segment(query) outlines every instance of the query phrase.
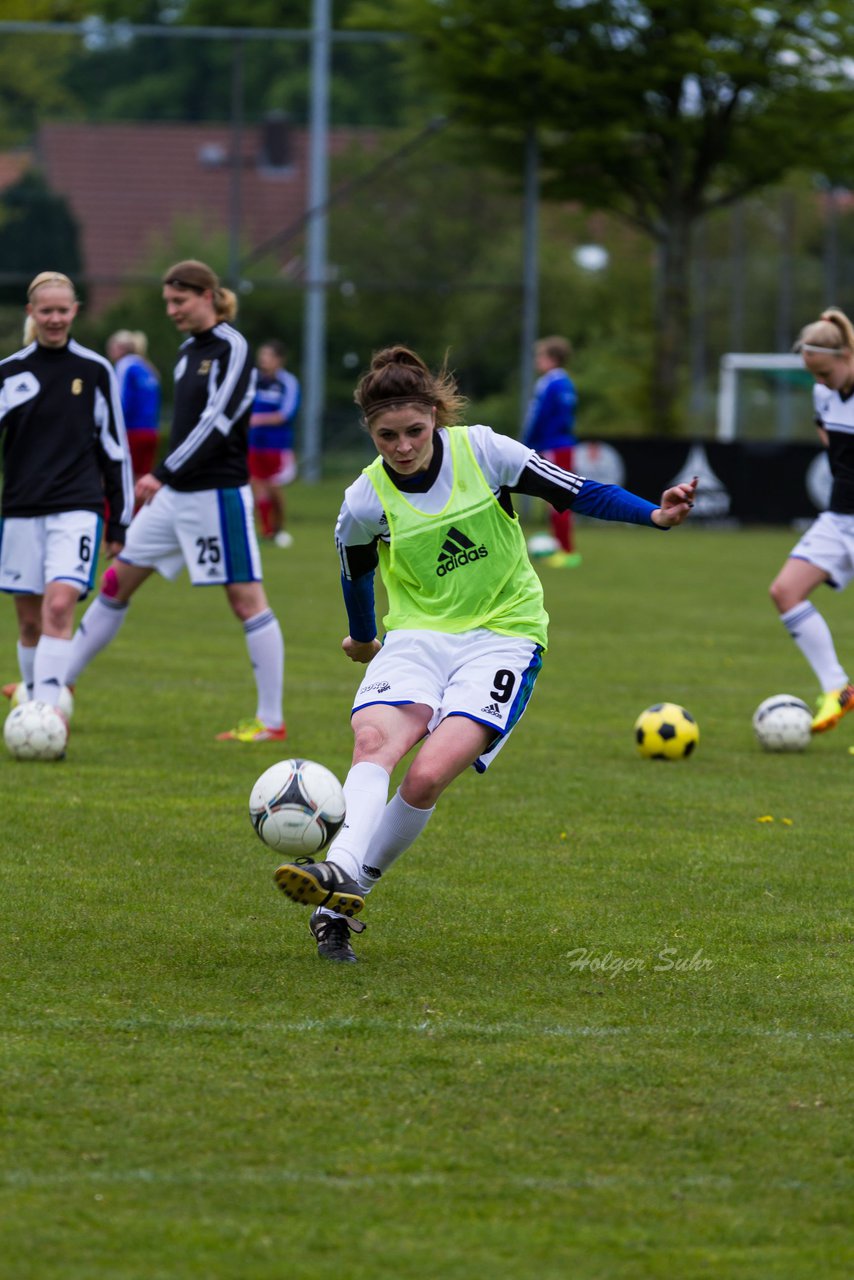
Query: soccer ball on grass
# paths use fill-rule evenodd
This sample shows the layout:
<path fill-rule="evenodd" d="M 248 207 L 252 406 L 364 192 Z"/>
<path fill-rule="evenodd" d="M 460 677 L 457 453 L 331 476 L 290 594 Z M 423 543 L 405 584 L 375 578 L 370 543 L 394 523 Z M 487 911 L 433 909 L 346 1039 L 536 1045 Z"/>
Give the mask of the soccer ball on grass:
<path fill-rule="evenodd" d="M 250 816 L 254 829 L 263 842 L 279 853 L 306 855 L 316 854 L 326 847 L 343 824 L 346 806 L 342 787 L 335 775 L 323 765 L 303 759 L 287 759 L 274 764 L 259 777 L 252 789 L 249 801 Z"/>
<path fill-rule="evenodd" d="M 652 705 L 641 713 L 633 726 L 638 753 L 643 757 L 659 760 L 671 760 L 688 758 L 694 750 L 699 740 L 699 728 L 692 715 L 683 706 L 667 702 Z"/>
<path fill-rule="evenodd" d="M 772 752 L 792 752 L 803 751 L 809 745 L 812 735 L 812 712 L 804 701 L 792 695 L 780 694 L 765 699 L 754 712 L 752 723 L 757 739 L 764 750 Z"/>
<path fill-rule="evenodd" d="M 531 535 L 527 540 L 527 548 L 529 556 L 533 559 L 543 559 L 561 550 L 558 540 L 551 534 L 542 532 Z"/>
<path fill-rule="evenodd" d="M 68 723 L 57 708 L 45 702 L 29 700 L 12 709 L 4 723 L 4 741 L 11 755 L 18 760 L 33 760 L 50 761 L 64 758 L 68 735 Z"/>

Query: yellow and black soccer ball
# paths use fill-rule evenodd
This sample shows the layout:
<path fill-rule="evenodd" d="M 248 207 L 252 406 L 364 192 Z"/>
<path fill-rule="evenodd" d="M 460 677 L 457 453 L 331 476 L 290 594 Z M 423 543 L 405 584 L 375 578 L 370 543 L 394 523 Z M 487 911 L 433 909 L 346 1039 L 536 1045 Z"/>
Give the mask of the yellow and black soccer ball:
<path fill-rule="evenodd" d="M 669 702 L 664 702 L 651 705 L 639 715 L 634 726 L 634 731 L 637 750 L 642 757 L 659 760 L 675 760 L 688 758 L 694 751 L 699 741 L 699 728 L 693 716 L 683 706 Z"/>

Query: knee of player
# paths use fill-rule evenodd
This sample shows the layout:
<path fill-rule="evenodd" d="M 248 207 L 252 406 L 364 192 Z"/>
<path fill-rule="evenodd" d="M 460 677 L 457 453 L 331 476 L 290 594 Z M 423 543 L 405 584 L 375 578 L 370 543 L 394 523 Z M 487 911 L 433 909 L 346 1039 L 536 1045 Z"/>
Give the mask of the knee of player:
<path fill-rule="evenodd" d="M 782 577 L 776 577 L 769 587 L 769 595 L 773 603 L 780 613 L 784 612 L 799 602 L 796 596 L 786 584 Z"/>
<path fill-rule="evenodd" d="M 120 580 L 119 575 L 114 565 L 110 565 L 103 574 L 100 586 L 100 593 L 108 599 L 113 600 L 118 598 L 120 590 Z"/>
<path fill-rule="evenodd" d="M 265 613 L 270 607 L 261 582 L 250 584 L 227 584 L 226 593 L 230 607 L 235 617 L 244 625 L 260 614 Z"/>
<path fill-rule="evenodd" d="M 436 803 L 443 789 L 443 781 L 432 768 L 416 756 L 409 768 L 401 787 L 401 794 L 406 803 L 415 808 L 432 808 Z"/>
<path fill-rule="evenodd" d="M 354 726 L 354 742 L 353 759 L 354 763 L 376 759 L 383 756 L 389 745 L 389 736 L 379 724 L 369 721 Z"/>
<path fill-rule="evenodd" d="M 106 600 L 115 604 L 123 604 L 128 601 L 132 593 L 122 573 L 122 563 L 118 563 L 109 565 L 102 577 L 100 587 L 100 594 Z"/>

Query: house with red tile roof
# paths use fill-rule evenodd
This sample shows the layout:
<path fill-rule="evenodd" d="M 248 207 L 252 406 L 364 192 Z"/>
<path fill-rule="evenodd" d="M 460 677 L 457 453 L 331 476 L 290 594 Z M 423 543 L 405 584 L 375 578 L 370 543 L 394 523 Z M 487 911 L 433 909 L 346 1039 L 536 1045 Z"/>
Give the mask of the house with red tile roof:
<path fill-rule="evenodd" d="M 48 122 L 40 127 L 34 152 L 29 158 L 13 152 L 0 158 L 0 189 L 17 180 L 29 162 L 38 166 L 52 190 L 66 199 L 79 225 L 90 309 L 96 311 L 113 300 L 123 281 L 150 270 L 149 260 L 153 238 L 163 238 L 180 218 L 197 219 L 214 233 L 235 229 L 243 253 L 265 245 L 288 228 L 298 225 L 306 210 L 308 130 L 290 126 L 284 118 L 271 117 L 258 126 L 246 126 L 237 134 L 229 124 Z M 355 146 L 370 146 L 376 135 L 362 129 L 338 129 L 330 133 L 329 148 L 332 156 Z M 283 265 L 302 249 L 299 237 L 281 249 Z"/>

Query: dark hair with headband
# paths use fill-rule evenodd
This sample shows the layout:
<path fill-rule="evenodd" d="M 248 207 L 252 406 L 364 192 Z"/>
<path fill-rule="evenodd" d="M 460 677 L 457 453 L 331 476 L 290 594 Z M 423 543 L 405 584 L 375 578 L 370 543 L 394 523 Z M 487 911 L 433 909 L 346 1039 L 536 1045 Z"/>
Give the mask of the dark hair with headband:
<path fill-rule="evenodd" d="M 200 294 L 210 290 L 212 294 L 213 304 L 218 320 L 230 321 L 235 318 L 238 308 L 238 300 L 233 291 L 221 285 L 215 272 L 206 264 L 198 260 L 184 260 L 173 265 L 163 274 L 162 285 L 181 290 L 187 290 Z"/>
<path fill-rule="evenodd" d="M 458 391 L 456 380 L 448 369 L 446 360 L 436 373 L 432 373 L 421 357 L 405 346 L 395 345 L 376 352 L 372 358 L 370 368 L 360 378 L 354 393 L 354 400 L 361 409 L 367 424 L 378 414 L 411 405 L 419 405 L 436 410 L 436 425 L 445 426 L 458 422 L 466 400 Z"/>

